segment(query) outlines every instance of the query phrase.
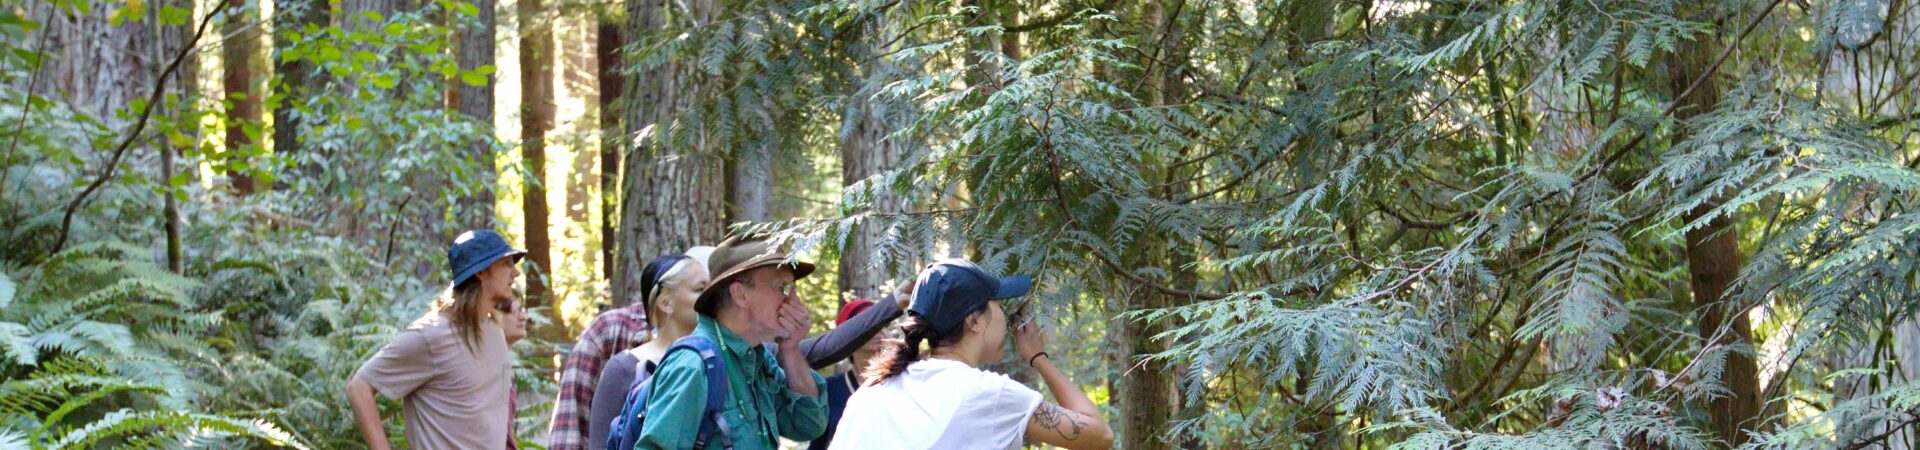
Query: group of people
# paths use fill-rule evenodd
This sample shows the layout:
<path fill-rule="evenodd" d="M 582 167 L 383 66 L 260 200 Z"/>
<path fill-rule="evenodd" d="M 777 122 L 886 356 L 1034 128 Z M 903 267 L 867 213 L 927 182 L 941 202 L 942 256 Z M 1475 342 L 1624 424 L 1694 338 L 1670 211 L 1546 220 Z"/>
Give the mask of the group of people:
<path fill-rule="evenodd" d="M 744 235 L 654 259 L 642 269 L 637 304 L 600 313 L 577 339 L 561 370 L 547 448 L 558 450 L 723 448 L 747 450 L 780 448 L 781 437 L 817 449 L 1008 449 L 1031 443 L 1078 449 L 1110 448 L 1114 435 L 1094 403 L 1053 363 L 1043 329 L 1018 317 L 1010 319 L 1002 302 L 1025 296 L 1033 286 L 1029 276 L 996 276 L 965 260 L 946 260 L 927 266 L 909 284 L 879 300 L 858 299 L 842 306 L 829 332 L 808 338 L 813 316 L 797 296 L 796 281 L 813 273 L 814 265 L 794 260 L 765 235 Z M 462 233 L 448 250 L 450 285 L 423 316 L 410 324 L 356 372 L 345 387 L 353 415 L 370 448 L 391 449 L 374 394 L 401 401 L 407 447 L 423 449 L 496 449 L 516 447 L 511 430 L 514 401 L 509 344 L 526 335 L 525 311 L 512 289 L 522 252 L 491 231 L 479 230 Z M 1001 360 L 1009 334 L 1018 357 L 1042 379 L 1055 400 L 981 365 Z M 851 366 L 828 378 L 816 372 L 844 361 Z"/>

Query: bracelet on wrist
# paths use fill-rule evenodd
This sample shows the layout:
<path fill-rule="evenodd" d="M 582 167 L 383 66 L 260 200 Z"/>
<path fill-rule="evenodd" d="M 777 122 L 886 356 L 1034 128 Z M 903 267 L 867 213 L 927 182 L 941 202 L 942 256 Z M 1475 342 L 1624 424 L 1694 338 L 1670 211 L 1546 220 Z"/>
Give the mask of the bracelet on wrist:
<path fill-rule="evenodd" d="M 1029 363 L 1030 367 L 1034 365 L 1038 358 L 1042 356 L 1046 356 L 1050 358 L 1050 355 L 1046 352 L 1038 352 L 1029 358 Z"/>

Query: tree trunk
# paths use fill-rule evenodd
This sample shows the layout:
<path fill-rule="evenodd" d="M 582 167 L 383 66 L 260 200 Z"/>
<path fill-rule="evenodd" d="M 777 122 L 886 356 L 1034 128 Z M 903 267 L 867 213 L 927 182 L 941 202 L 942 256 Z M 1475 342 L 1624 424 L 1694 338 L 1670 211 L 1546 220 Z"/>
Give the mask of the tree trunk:
<path fill-rule="evenodd" d="M 1162 363 L 1143 360 L 1168 348 L 1167 343 L 1154 337 L 1169 329 L 1165 320 L 1125 320 L 1118 322 L 1124 365 L 1121 369 L 1116 401 L 1122 417 L 1120 446 L 1124 448 L 1156 450 L 1174 448 L 1168 434 L 1180 404 L 1175 368 Z M 1148 18 L 1158 25 L 1147 29 L 1149 36 L 1142 47 L 1159 56 L 1164 63 L 1147 62 L 1146 80 L 1155 82 L 1145 85 L 1144 99 L 1150 104 L 1161 107 L 1181 103 L 1185 88 L 1174 64 L 1184 64 L 1188 57 L 1179 17 L 1185 4 L 1166 5 L 1153 3 L 1146 6 L 1141 17 Z M 1122 256 L 1131 259 L 1125 267 L 1153 267 L 1167 264 L 1172 253 L 1170 237 L 1156 230 L 1134 238 L 1133 250 Z M 1133 286 L 1126 299 L 1128 310 L 1135 311 L 1170 307 L 1173 299 L 1145 287 Z M 1144 173 L 1158 173 L 1166 180 L 1176 180 L 1176 176 L 1165 167 L 1143 167 Z"/>
<path fill-rule="evenodd" d="M 726 162 L 726 192 L 728 203 L 726 222 L 730 224 L 742 222 L 767 222 L 773 220 L 774 172 L 774 161 L 779 140 L 778 136 L 749 134 L 747 138 L 735 137 L 736 143 L 725 144 L 720 147 L 735 149 Z M 764 116 L 780 117 L 778 105 L 766 102 L 758 107 Z M 743 111 L 748 108 L 735 106 Z"/>
<path fill-rule="evenodd" d="M 598 69 L 596 73 L 599 98 L 600 160 L 601 164 L 600 183 L 601 204 L 600 208 L 602 278 L 612 280 L 618 272 L 616 250 L 619 239 L 615 233 L 620 195 L 619 187 L 621 160 L 620 150 L 625 139 L 621 132 L 623 84 L 620 72 L 625 60 L 620 50 L 623 41 L 619 24 L 602 17 L 598 22 L 595 43 Z"/>
<path fill-rule="evenodd" d="M 26 2 L 25 18 L 43 22 L 38 31 L 13 44 L 29 50 L 42 45 L 44 66 L 35 84 L 24 78 L 17 82 L 24 91 L 32 83 L 33 94 L 63 100 L 72 107 L 116 127 L 120 124 L 113 112 L 128 106 L 135 98 L 144 100 L 158 73 L 164 69 L 166 59 L 155 59 L 152 55 L 165 53 L 170 58 L 173 48 L 156 50 L 155 27 L 138 25 L 131 21 L 120 26 L 112 26 L 107 18 L 112 8 L 96 7 L 89 15 L 76 15 L 49 2 Z M 41 33 L 47 33 L 41 43 Z"/>
<path fill-rule="evenodd" d="M 1153 337 L 1167 329 L 1166 321 L 1118 320 L 1123 366 L 1117 368 L 1120 374 L 1114 404 L 1118 407 L 1121 418 L 1122 441 L 1119 447 L 1131 449 L 1172 449 L 1166 436 L 1179 404 L 1174 368 L 1160 362 L 1142 360 L 1153 354 L 1164 351 L 1168 345 Z M 1160 264 L 1167 255 L 1166 241 L 1154 238 L 1136 244 L 1134 267 L 1147 267 Z M 1125 299 L 1129 311 L 1164 308 L 1169 305 L 1165 296 L 1144 287 L 1135 287 Z"/>
<path fill-rule="evenodd" d="M 258 150 L 255 140 L 261 125 L 262 96 L 254 88 L 254 76 L 255 56 L 258 51 L 258 9 L 248 9 L 248 0 L 228 0 L 227 5 L 231 10 L 223 29 L 227 39 L 223 41 L 222 60 L 224 66 L 223 91 L 228 102 L 225 132 L 225 149 L 228 154 L 232 184 L 235 194 L 248 195 L 266 187 L 256 185 L 257 180 L 249 174 L 258 169 L 253 165 L 265 162 L 254 160 L 253 155 L 265 153 Z"/>
<path fill-rule="evenodd" d="M 1744 262 L 1738 246 L 1738 230 L 1732 220 L 1722 217 L 1708 221 L 1707 225 L 1686 233 L 1686 253 L 1694 304 L 1699 315 L 1698 331 L 1705 345 L 1735 346 L 1751 344 L 1753 340 L 1749 321 L 1744 310 L 1727 295 Z M 1719 80 L 1707 72 L 1720 51 L 1719 37 L 1712 34 L 1704 34 L 1693 40 L 1683 42 L 1668 64 L 1671 93 L 1682 104 L 1675 112 L 1676 119 L 1683 121 L 1712 110 L 1723 94 Z M 1714 431 L 1732 447 L 1746 442 L 1745 425 L 1758 414 L 1761 404 L 1756 364 L 1751 353 L 1735 353 L 1728 355 L 1721 380 L 1730 393 L 1710 401 L 1708 407 Z M 1715 197 L 1687 214 L 1685 220 L 1692 222 L 1721 204 L 1722 198 Z M 1673 139 L 1675 143 L 1686 141 L 1691 131 L 1681 126 Z M 1690 93 L 1685 92 L 1697 78 L 1703 81 Z"/>
<path fill-rule="evenodd" d="M 135 112 L 129 106 L 135 99 L 144 100 L 175 53 L 191 34 L 179 30 L 199 23 L 168 27 L 157 20 L 158 6 L 150 6 L 146 17 L 128 17 L 120 26 L 111 25 L 109 18 L 114 9 L 97 4 L 89 14 L 80 15 L 52 2 L 27 2 L 23 4 L 9 4 L 25 19 L 37 21 L 41 24 L 17 42 L 9 42 L 23 50 L 43 52 L 42 65 L 37 74 L 12 80 L 16 87 L 33 95 L 62 102 L 76 111 L 95 118 L 117 133 L 125 133 L 132 122 L 119 118 L 118 111 Z M 178 272 L 181 264 L 179 229 L 170 221 L 164 225 L 169 270 Z M 169 193 L 163 200 L 163 214 L 177 219 L 177 204 Z M 129 153 L 138 156 L 149 148 L 149 141 L 136 141 Z M 162 115 L 173 113 L 170 109 L 159 109 L 152 120 L 165 120 Z M 166 154 L 162 152 L 162 172 L 167 172 Z M 127 165 L 136 164 L 137 158 L 128 158 Z M 192 79 L 183 72 L 180 79 Z M 18 106 L 10 101 L 8 107 Z"/>
<path fill-rule="evenodd" d="M 275 2 L 281 22 L 275 24 L 274 43 L 275 71 L 281 81 L 279 93 L 284 96 L 273 112 L 272 142 L 275 154 L 293 156 L 303 153 L 299 137 L 308 124 L 298 108 L 304 101 L 319 92 L 317 69 L 313 63 L 304 58 L 292 60 L 282 59 L 279 55 L 296 44 L 295 36 L 308 34 L 303 30 L 309 25 L 323 28 L 328 26 L 330 9 L 326 2 L 317 0 Z M 302 164 L 299 171 L 301 175 L 316 175 L 318 166 Z"/>
<path fill-rule="evenodd" d="M 1197 366 L 1183 366 L 1164 366 L 1166 377 L 1170 379 L 1165 387 L 1171 391 L 1166 394 L 1173 399 L 1160 429 L 1164 432 L 1170 431 L 1170 421 L 1196 419 L 1204 415 L 1208 406 L 1203 403 L 1189 405 L 1195 400 L 1184 397 L 1187 392 L 1205 392 L 1205 380 L 1187 375 Z M 1199 249 L 1186 239 L 1170 235 L 1161 240 L 1167 243 L 1167 269 L 1173 286 L 1194 286 L 1199 280 L 1199 275 L 1188 266 L 1198 259 Z M 1167 71 L 1161 74 L 1160 89 L 1156 104 L 1171 107 L 1188 103 L 1189 90 L 1184 76 L 1176 71 Z M 1205 170 L 1201 165 L 1189 165 L 1186 169 L 1168 168 L 1165 172 L 1166 190 L 1158 196 L 1169 203 L 1190 196 L 1193 190 L 1190 184 L 1170 181 L 1190 179 Z M 1182 33 L 1169 37 L 1173 40 L 1169 43 L 1171 61 L 1190 61 L 1190 43 L 1185 39 L 1177 17 L 1172 17 L 1173 33 Z M 1176 442 L 1171 435 L 1166 446 L 1190 449 L 1204 448 L 1202 437 L 1196 434 Z M 1185 299 L 1160 295 L 1163 306 L 1175 306 Z M 1155 334 L 1170 329 L 1171 324 L 1161 324 L 1154 329 Z M 1161 341 L 1156 347 L 1163 351 L 1170 343 Z M 1190 159 L 1189 151 L 1182 151 L 1180 160 Z"/>
<path fill-rule="evenodd" d="M 1694 302 L 1699 314 L 1698 332 L 1703 339 L 1712 339 L 1726 329 L 1725 335 L 1704 345 L 1747 345 L 1753 342 L 1749 318 L 1727 294 L 1744 264 L 1737 243 L 1737 230 L 1731 220 L 1720 218 L 1709 221 L 1707 226 L 1686 233 L 1688 266 Z M 1729 354 L 1721 380 L 1729 391 L 1728 395 L 1713 399 L 1709 404 L 1714 430 L 1731 445 L 1738 446 L 1746 442 L 1745 424 L 1756 416 L 1761 405 L 1756 362 L 1750 353 L 1736 353 Z M 1720 199 L 1716 198 L 1688 214 L 1685 220 L 1690 222 L 1720 204 Z"/>
<path fill-rule="evenodd" d="M 691 108 L 692 99 L 701 91 L 711 91 L 709 77 L 696 75 L 688 65 L 675 61 L 635 73 L 623 89 L 623 135 L 632 138 L 622 164 L 626 176 L 622 177 L 621 222 L 618 231 L 618 275 L 612 280 L 616 307 L 628 304 L 635 298 L 641 265 L 656 255 L 682 252 L 693 245 L 714 245 L 724 236 L 723 197 L 712 194 L 725 191 L 721 160 L 703 136 L 695 136 L 691 147 L 674 146 L 665 138 L 678 114 Z M 624 35 L 637 41 L 662 29 L 669 16 L 661 0 L 627 0 L 628 16 Z M 717 9 L 712 0 L 696 0 L 674 5 L 689 5 L 690 11 L 674 11 L 672 16 L 702 24 L 710 22 Z"/>
<path fill-rule="evenodd" d="M 163 190 L 163 223 L 167 269 L 176 274 L 184 273 L 184 248 L 179 199 L 172 188 L 171 181 L 179 170 L 175 161 L 176 154 L 185 148 L 175 148 L 171 143 L 162 143 L 158 149 L 161 157 L 161 168 L 159 179 L 170 188 Z M 161 37 L 159 46 L 151 49 L 147 68 L 155 79 L 159 79 L 165 69 L 164 64 L 182 47 L 194 44 L 189 41 L 197 24 L 193 19 L 179 25 L 168 26 L 160 22 L 158 14 L 161 8 L 149 8 L 148 25 L 155 27 Z M 169 89 L 182 99 L 193 99 L 198 93 L 196 82 L 198 71 L 197 59 L 190 52 L 172 79 L 163 81 L 170 83 Z M 164 6 L 181 8 L 189 12 L 189 17 L 198 18 L 199 14 L 194 14 L 195 4 L 194 0 L 165 0 Z M 182 108 L 172 107 L 159 112 L 178 114 Z M 198 136 L 198 121 L 192 125 L 191 136 Z"/>
<path fill-rule="evenodd" d="M 522 86 L 521 117 L 523 158 L 528 170 L 523 199 L 525 234 L 530 269 L 527 273 L 526 294 L 529 305 L 551 305 L 547 280 L 551 265 L 551 244 L 549 236 L 549 209 L 546 196 L 545 161 L 545 139 L 555 113 L 553 99 L 553 75 L 554 46 L 550 21 L 543 16 L 543 0 L 520 0 L 516 3 L 521 46 L 519 50 Z"/>
<path fill-rule="evenodd" d="M 477 133 L 469 139 L 467 152 L 478 164 L 475 185 L 459 187 L 468 192 L 461 196 L 456 207 L 455 218 L 462 227 L 470 229 L 494 229 L 493 183 L 496 169 L 494 164 L 493 139 L 489 133 Z M 478 10 L 477 18 L 456 17 L 459 50 L 456 57 L 459 68 L 464 71 L 476 70 L 480 67 L 493 65 L 495 61 L 496 3 L 492 0 L 471 0 Z M 462 83 L 452 90 L 454 109 L 475 123 L 480 129 L 491 130 L 494 117 L 493 74 L 487 74 L 485 84 L 477 86 Z"/>
<path fill-rule="evenodd" d="M 886 84 L 901 78 L 901 68 L 884 58 L 871 58 L 890 50 L 870 47 L 904 31 L 888 23 L 877 23 L 869 26 L 856 50 L 857 54 L 868 55 L 872 62 L 861 66 L 862 78 L 856 85 L 843 118 L 841 158 L 843 187 L 848 187 L 895 167 L 912 149 L 914 142 L 905 138 L 888 139 L 888 135 L 909 125 L 919 113 L 913 103 L 877 97 Z M 838 265 L 839 291 L 860 298 L 878 298 L 885 293 L 879 291 L 897 268 L 909 266 L 881 258 L 879 245 L 888 219 L 870 219 L 848 231 Z M 892 213 L 901 210 L 900 199 L 890 193 L 889 187 L 876 180 L 866 187 L 872 194 L 866 207 L 852 212 Z"/>
<path fill-rule="evenodd" d="M 374 32 L 382 23 L 368 19 L 365 13 L 370 12 L 378 13 L 381 17 L 390 19 L 394 13 L 401 10 L 401 4 L 407 0 L 341 0 L 342 14 L 340 18 L 342 27 L 347 31 L 359 31 Z"/>
<path fill-rule="evenodd" d="M 726 161 L 728 210 L 727 223 L 748 222 L 764 222 L 772 220 L 772 161 L 774 157 L 773 146 L 755 142 L 739 146 L 734 155 Z"/>

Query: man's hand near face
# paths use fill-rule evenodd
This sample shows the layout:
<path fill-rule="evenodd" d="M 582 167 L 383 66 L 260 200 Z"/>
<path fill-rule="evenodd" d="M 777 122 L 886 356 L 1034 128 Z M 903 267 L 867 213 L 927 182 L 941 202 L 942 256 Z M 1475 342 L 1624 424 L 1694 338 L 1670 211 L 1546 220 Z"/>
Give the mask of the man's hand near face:
<path fill-rule="evenodd" d="M 812 371 L 800 349 L 799 343 L 810 327 L 811 319 L 810 312 L 802 305 L 796 297 L 789 297 L 780 304 L 779 314 L 782 336 L 775 339 L 779 349 L 777 360 L 786 373 L 788 387 L 796 392 L 806 395 L 818 395 L 818 388 L 813 379 Z"/>
<path fill-rule="evenodd" d="M 782 302 L 779 308 L 779 317 L 781 333 L 776 340 L 784 346 L 789 342 L 796 343 L 805 336 L 810 327 L 810 312 L 796 299 L 791 298 Z"/>

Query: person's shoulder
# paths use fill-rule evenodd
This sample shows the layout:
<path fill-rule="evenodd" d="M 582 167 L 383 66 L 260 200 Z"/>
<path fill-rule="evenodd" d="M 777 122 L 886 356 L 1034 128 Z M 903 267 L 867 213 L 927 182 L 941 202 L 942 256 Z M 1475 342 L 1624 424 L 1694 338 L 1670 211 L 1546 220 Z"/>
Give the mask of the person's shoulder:
<path fill-rule="evenodd" d="M 655 390 L 666 389 L 677 389 L 678 387 L 669 388 L 665 385 L 682 385 L 703 384 L 706 376 L 706 368 L 701 353 L 689 349 L 670 350 L 654 368 L 650 377 L 658 388 Z"/>
<path fill-rule="evenodd" d="M 1008 379 L 1003 375 L 955 361 L 935 358 L 931 358 L 911 363 L 908 368 L 909 373 L 921 373 L 928 377 L 953 377 L 999 379 L 1003 380 Z"/>
<path fill-rule="evenodd" d="M 677 342 L 672 346 L 670 346 L 659 362 L 659 371 L 664 372 L 672 368 L 685 368 L 695 370 L 703 370 L 703 357 L 698 347 L 687 346 L 683 349 L 681 343 Z M 717 352 L 718 343 L 714 343 Z M 632 352 L 622 352 L 623 354 Z"/>
<path fill-rule="evenodd" d="M 431 360 L 436 353 L 435 347 L 440 343 L 445 341 L 454 333 L 446 320 L 437 313 L 430 313 L 411 322 L 392 336 L 380 352 L 403 359 L 412 359 Z"/>
<path fill-rule="evenodd" d="M 409 331 L 430 329 L 437 328 L 450 328 L 450 320 L 445 316 L 436 312 L 429 312 L 417 318 L 409 323 L 405 329 Z"/>
<path fill-rule="evenodd" d="M 627 355 L 635 362 L 644 361 L 657 366 L 660 363 L 663 356 L 664 349 L 656 346 L 652 346 L 642 344 L 618 353 Z"/>
<path fill-rule="evenodd" d="M 958 363 L 950 364 L 931 364 L 926 366 L 930 379 L 941 379 L 937 384 L 944 385 L 969 386 L 981 393 L 1008 391 L 1032 391 L 1032 389 L 1004 374 Z M 934 360 L 928 360 L 914 363 L 920 365 Z"/>
<path fill-rule="evenodd" d="M 613 380 L 616 378 L 632 378 L 638 371 L 637 366 L 640 361 L 629 352 L 621 352 L 609 358 L 606 364 L 601 368 L 601 380 Z"/>
<path fill-rule="evenodd" d="M 1030 387 L 1023 383 L 1013 379 L 1007 375 L 992 371 L 980 370 L 982 380 L 986 380 L 986 384 L 1004 391 L 1037 392 Z"/>
<path fill-rule="evenodd" d="M 634 370 L 643 359 L 634 351 L 638 348 L 619 352 L 609 359 L 602 371 L 629 370 Z"/>
<path fill-rule="evenodd" d="M 409 323 L 400 333 L 404 336 L 410 335 L 414 337 L 430 341 L 434 341 L 443 338 L 452 336 L 456 333 L 450 319 L 443 315 L 436 312 L 430 312 Z"/>

